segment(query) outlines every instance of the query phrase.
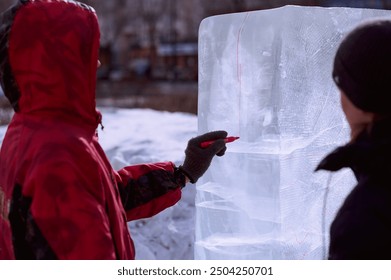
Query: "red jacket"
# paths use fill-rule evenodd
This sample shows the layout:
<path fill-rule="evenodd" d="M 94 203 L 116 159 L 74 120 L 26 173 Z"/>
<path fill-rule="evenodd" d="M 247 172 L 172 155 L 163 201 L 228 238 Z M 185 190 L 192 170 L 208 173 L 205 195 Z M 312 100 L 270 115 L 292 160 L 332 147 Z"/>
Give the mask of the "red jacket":
<path fill-rule="evenodd" d="M 134 247 L 127 228 L 127 221 L 151 216 L 176 203 L 180 198 L 185 179 L 171 162 L 126 167 L 118 172 L 113 170 L 98 142 L 96 129 L 101 120 L 100 114 L 95 109 L 95 81 L 99 44 L 99 29 L 95 13 L 89 6 L 69 1 L 21 1 L 5 14 L 0 29 L 0 78 L 5 93 L 16 110 L 1 147 L 0 159 L 0 259 L 131 259 L 135 258 Z"/>

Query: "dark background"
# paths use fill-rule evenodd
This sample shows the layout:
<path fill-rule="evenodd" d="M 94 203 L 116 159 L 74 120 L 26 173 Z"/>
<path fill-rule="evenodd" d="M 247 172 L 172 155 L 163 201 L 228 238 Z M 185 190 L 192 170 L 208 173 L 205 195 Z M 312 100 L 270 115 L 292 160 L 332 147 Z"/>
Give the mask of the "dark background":
<path fill-rule="evenodd" d="M 197 114 L 197 95 L 198 53 L 197 46 L 199 25 L 203 18 L 220 14 L 275 8 L 287 5 L 320 6 L 325 7 L 348 7 L 386 9 L 391 9 L 391 0 L 301 0 L 294 1 L 272 0 L 220 0 L 216 1 L 204 0 L 84 0 L 83 2 L 95 8 L 99 19 L 101 30 L 101 39 L 100 58 L 102 65 L 98 70 L 97 106 L 111 106 L 133 108 L 150 108 L 159 110 L 187 112 Z M 8 103 L 0 91 L 0 125 L 7 124 L 12 114 Z M 11 0 L 0 0 L 0 12 L 4 11 L 15 1 Z"/>

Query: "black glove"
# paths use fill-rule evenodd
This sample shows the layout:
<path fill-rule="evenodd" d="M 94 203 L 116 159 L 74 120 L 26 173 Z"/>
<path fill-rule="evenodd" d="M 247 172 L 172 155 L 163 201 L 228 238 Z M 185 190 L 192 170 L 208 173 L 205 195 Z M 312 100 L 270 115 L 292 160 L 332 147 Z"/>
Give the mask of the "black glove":
<path fill-rule="evenodd" d="M 215 155 L 220 156 L 224 155 L 226 148 L 224 138 L 228 137 L 226 131 L 213 131 L 215 132 L 210 132 L 191 139 L 188 143 L 188 145 L 185 151 L 186 156 L 183 165 L 178 168 L 189 178 L 191 183 L 195 183 L 206 171 L 210 165 L 212 160 Z M 207 141 L 212 141 L 215 140 L 209 147 L 205 148 L 201 148 L 201 143 Z"/>

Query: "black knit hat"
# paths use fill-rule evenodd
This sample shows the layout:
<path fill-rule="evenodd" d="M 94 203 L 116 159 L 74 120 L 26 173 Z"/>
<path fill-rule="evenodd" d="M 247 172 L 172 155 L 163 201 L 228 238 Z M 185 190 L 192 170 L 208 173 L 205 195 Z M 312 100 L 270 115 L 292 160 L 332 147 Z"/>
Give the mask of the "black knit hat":
<path fill-rule="evenodd" d="M 342 90 L 354 105 L 365 111 L 387 115 L 391 114 L 391 20 L 376 20 L 361 25 L 357 27 L 346 36 L 339 47 L 334 60 L 333 78 L 338 87 Z"/>

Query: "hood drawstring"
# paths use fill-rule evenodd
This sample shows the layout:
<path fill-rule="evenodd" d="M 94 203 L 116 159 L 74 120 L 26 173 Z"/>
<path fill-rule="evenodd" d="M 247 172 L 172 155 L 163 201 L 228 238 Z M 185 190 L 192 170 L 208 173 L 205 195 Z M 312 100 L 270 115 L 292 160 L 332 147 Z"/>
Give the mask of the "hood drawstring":
<path fill-rule="evenodd" d="M 100 111 L 96 110 L 97 117 L 96 115 L 97 120 L 96 120 L 98 125 L 100 125 L 102 132 L 104 129 L 103 121 L 102 113 L 101 115 Z"/>

